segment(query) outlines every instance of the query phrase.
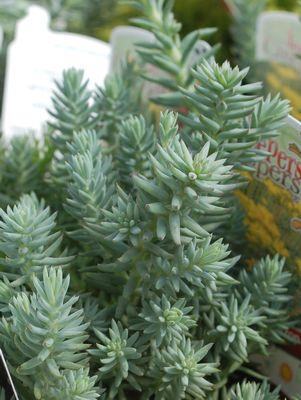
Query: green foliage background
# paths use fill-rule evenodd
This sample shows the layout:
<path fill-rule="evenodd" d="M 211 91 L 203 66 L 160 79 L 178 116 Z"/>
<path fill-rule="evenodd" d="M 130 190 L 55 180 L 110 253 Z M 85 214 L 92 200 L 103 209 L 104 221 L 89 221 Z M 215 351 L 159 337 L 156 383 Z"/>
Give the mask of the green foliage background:
<path fill-rule="evenodd" d="M 182 33 L 183 35 L 197 28 L 213 26 L 218 27 L 218 32 L 212 38 L 212 43 L 219 42 L 223 44 L 222 50 L 219 54 L 219 59 L 231 58 L 231 52 L 232 42 L 229 30 L 231 22 L 231 17 L 228 12 L 223 0 L 176 0 L 174 8 L 176 19 L 182 23 Z M 95 35 L 104 39 L 108 39 L 112 28 L 121 24 L 127 24 L 128 19 L 133 15 L 133 10 L 129 7 L 120 5 L 116 9 L 116 13 L 110 23 L 104 26 L 99 26 L 94 32 Z M 291 11 L 297 11 L 298 0 L 269 0 L 269 9 L 277 9 Z"/>

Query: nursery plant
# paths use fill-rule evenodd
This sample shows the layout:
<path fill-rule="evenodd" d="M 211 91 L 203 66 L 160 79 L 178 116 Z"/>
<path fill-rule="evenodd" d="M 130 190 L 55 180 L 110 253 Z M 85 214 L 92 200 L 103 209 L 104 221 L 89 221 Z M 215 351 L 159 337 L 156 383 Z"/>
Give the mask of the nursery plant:
<path fill-rule="evenodd" d="M 232 68 L 228 62 L 220 65 L 209 55 L 188 68 L 189 56 L 203 31 L 195 31 L 183 39 L 179 36 L 180 25 L 173 17 L 171 0 L 139 0 L 129 2 L 140 11 L 139 25 L 154 32 L 154 44 L 138 46 L 141 58 L 167 73 L 166 78 L 142 75 L 169 90 L 163 97 L 158 95 L 156 99 L 170 108 L 161 112 L 160 123 L 153 125 L 147 105 L 141 96 L 142 92 L 135 65 L 125 63 L 117 73 L 108 77 L 103 87 L 90 91 L 83 72 L 73 69 L 65 71 L 53 94 L 47 133 L 40 143 L 26 136 L 13 138 L 1 151 L 0 292 L 0 342 L 21 399 L 58 400 L 127 399 L 182 399 L 237 400 L 280 399 L 279 389 L 272 390 L 250 361 L 254 353 L 268 354 L 268 344 L 286 342 L 286 329 L 296 323 L 289 317 L 292 300 L 292 277 L 283 259 L 276 255 L 268 255 L 249 270 L 237 255 L 231 255 L 231 240 L 235 241 L 235 229 L 227 234 L 228 244 L 220 235 L 229 229 L 234 206 L 233 192 L 245 184 L 242 172 L 251 170 L 266 153 L 255 148 L 257 142 L 276 135 L 289 111 L 288 102 L 277 97 L 262 98 L 260 83 L 244 84 L 248 69 Z M 176 114 L 179 107 L 188 110 L 182 115 Z"/>

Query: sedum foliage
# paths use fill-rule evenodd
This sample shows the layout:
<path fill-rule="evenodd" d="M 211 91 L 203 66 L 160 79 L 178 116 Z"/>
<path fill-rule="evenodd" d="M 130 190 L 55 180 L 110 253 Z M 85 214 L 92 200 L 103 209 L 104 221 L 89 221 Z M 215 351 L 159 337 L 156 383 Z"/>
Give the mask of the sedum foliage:
<path fill-rule="evenodd" d="M 132 63 L 131 61 L 127 61 L 120 67 L 120 71 L 107 77 L 104 84 L 104 87 L 98 87 L 95 92 L 94 97 L 94 106 L 96 113 L 96 123 L 99 128 L 102 139 L 104 137 L 109 144 L 117 145 L 119 137 L 111 136 L 111 132 L 117 130 L 125 119 L 129 118 L 133 114 L 137 114 L 141 111 L 141 90 L 142 88 L 138 73 L 140 69 L 137 65 Z"/>
<path fill-rule="evenodd" d="M 54 131 L 52 137 L 54 142 L 55 148 L 63 153 L 68 142 L 72 137 L 74 131 L 91 128 L 94 122 L 92 116 L 92 110 L 89 105 L 90 93 L 87 87 L 89 82 L 84 77 L 84 72 L 73 69 L 64 72 L 62 82 L 56 82 L 56 90 L 52 99 L 53 109 L 49 111 L 54 120 L 48 124 L 53 128 Z"/>
<path fill-rule="evenodd" d="M 150 177 L 150 164 L 148 154 L 153 152 L 155 147 L 156 139 L 153 126 L 148 124 L 143 116 L 142 115 L 135 117 L 131 116 L 122 123 L 119 129 L 119 153 L 116 158 L 119 159 L 121 180 L 125 183 L 130 183 L 132 174 L 136 172 L 144 173 L 142 174 Z"/>
<path fill-rule="evenodd" d="M 45 155 L 36 140 L 27 135 L 25 136 L 15 136 L 10 142 L 6 148 L 2 142 L 1 157 L 2 170 L 1 177 L 1 186 L 8 188 L 0 194 L 0 202 L 2 207 L 5 207 L 16 202 L 22 194 L 36 191 L 40 196 L 42 191 L 40 184 L 43 173 L 43 166 Z"/>
<path fill-rule="evenodd" d="M 149 0 L 122 0 L 122 3 L 129 4 L 138 10 L 141 16 L 137 18 L 133 18 L 132 21 L 142 28 L 149 30 L 154 36 L 154 43 L 141 43 L 138 47 L 138 53 L 144 62 L 152 64 L 157 70 L 156 75 L 147 72 L 144 76 L 147 80 L 163 86 L 169 93 L 159 95 L 154 98 L 156 103 L 165 105 L 180 106 L 182 101 L 179 91 L 179 86 L 187 88 L 192 84 L 193 80 L 190 70 L 191 66 L 198 63 L 198 57 L 193 57 L 193 52 L 198 41 L 215 32 L 214 28 L 199 29 L 186 35 L 183 39 L 180 36 L 181 24 L 174 17 L 172 11 L 173 1 Z M 218 46 L 205 52 L 203 56 L 208 57 L 217 50 Z"/>
<path fill-rule="evenodd" d="M 211 348 L 211 344 L 201 347 L 194 347 L 189 339 L 184 338 L 180 341 L 171 341 L 161 352 L 157 350 L 154 357 L 154 366 L 150 374 L 154 379 L 158 379 L 160 383 L 155 398 L 160 399 L 184 398 L 188 397 L 197 398 L 205 398 L 207 392 L 213 390 L 213 384 L 205 378 L 209 375 L 217 371 L 217 364 L 208 362 L 206 363 L 200 363 Z"/>
<path fill-rule="evenodd" d="M 51 400 L 138 399 L 144 400 L 195 399 L 277 399 L 278 391 L 272 392 L 266 384 L 244 383 L 232 387 L 235 373 L 242 370 L 252 374 L 249 357 L 256 352 L 266 353 L 268 344 L 283 342 L 285 330 L 292 325 L 288 311 L 292 303 L 292 278 L 285 268 L 285 262 L 276 255 L 260 260 L 250 272 L 240 257 L 231 255 L 231 246 L 220 235 L 228 229 L 227 221 L 233 217 L 233 192 L 243 184 L 239 171 L 249 169 L 265 155 L 253 149 L 260 140 L 276 135 L 288 112 L 288 104 L 279 98 L 261 99 L 259 84 L 246 85 L 242 82 L 248 72 L 202 59 L 182 82 L 176 76 L 179 71 L 169 71 L 171 97 L 190 109 L 179 124 L 176 110 L 167 110 L 161 113 L 159 124 L 153 126 L 148 108 L 139 99 L 135 82 L 137 70 L 126 63 L 116 75 L 109 76 L 103 88 L 89 89 L 82 71 L 68 70 L 57 84 L 50 113 L 50 133 L 34 165 L 41 165 L 35 188 L 31 179 L 25 180 L 18 200 L 12 195 L 12 186 L 3 187 L 1 195 L 8 203 L 0 212 L 0 310 L 2 317 L 0 325 L 0 342 L 23 400 Z M 133 2 L 143 14 L 144 27 L 156 32 L 157 44 L 148 48 L 148 62 L 159 62 L 191 48 L 200 32 L 180 41 L 179 28 L 171 13 L 172 2 L 161 0 Z M 2 153 L 0 179 L 6 179 L 8 156 L 16 160 L 20 149 L 10 144 Z M 16 161 L 11 177 L 18 173 L 20 167 Z M 180 60 L 177 66 L 188 70 Z"/>
<path fill-rule="evenodd" d="M 279 391 L 280 393 L 280 388 L 276 388 L 275 390 L 271 391 L 270 387 L 266 381 L 261 385 L 244 381 L 242 384 L 237 384 L 235 388 L 232 389 L 228 397 L 229 400 L 241 400 L 245 399 L 252 400 L 279 400 L 280 398 Z"/>
<path fill-rule="evenodd" d="M 96 329 L 95 332 L 96 336 L 101 344 L 97 344 L 97 350 L 90 350 L 89 353 L 98 358 L 103 366 L 99 370 L 99 375 L 101 379 L 105 381 L 108 379 L 111 384 L 110 391 L 108 395 L 109 398 L 115 398 L 123 381 L 128 381 L 131 386 L 141 392 L 141 387 L 135 377 L 141 377 L 144 373 L 143 369 L 138 365 L 143 361 L 142 356 L 143 348 L 140 347 L 138 341 L 139 333 L 137 332 L 129 337 L 128 329 L 123 329 L 122 325 L 112 320 L 112 324 L 110 329 L 108 337 Z"/>
<path fill-rule="evenodd" d="M 248 68 L 239 71 L 238 67 L 232 68 L 228 62 L 219 65 L 214 61 L 205 61 L 192 72 L 197 82 L 194 92 L 182 90 L 188 102 L 189 107 L 193 112 L 188 116 L 182 116 L 182 120 L 188 124 L 191 128 L 201 132 L 202 136 L 199 141 L 203 143 L 209 140 L 213 149 L 220 150 L 220 157 L 225 157 L 228 162 L 236 168 L 242 170 L 252 170 L 252 163 L 260 161 L 267 154 L 253 147 L 257 142 L 277 136 L 277 130 L 282 127 L 285 122 L 285 117 L 290 110 L 289 101 L 280 99 L 278 95 L 273 98 L 269 95 L 265 100 L 258 93 L 261 83 L 244 84 L 244 80 L 248 73 Z"/>
<path fill-rule="evenodd" d="M 39 201 L 34 193 L 30 195 L 23 195 L 18 203 L 12 207 L 8 206 L 7 211 L 1 210 L 1 220 L 0 224 L 1 236 L 0 243 L 1 251 L 4 256 L 0 260 L 0 264 L 3 267 L 1 273 L 13 282 L 13 288 L 31 282 L 33 275 L 41 275 L 42 271 L 45 266 L 60 266 L 67 265 L 72 258 L 67 256 L 59 250 L 62 239 L 60 232 L 54 232 L 56 214 L 51 214 L 49 207 L 45 207 L 45 203 L 43 200 Z"/>
<path fill-rule="evenodd" d="M 83 310 L 77 310 L 72 306 L 77 302 L 77 297 L 69 297 L 67 294 L 70 278 L 63 278 L 62 269 L 44 268 L 42 281 L 34 276 L 32 280 L 32 294 L 28 294 L 24 291 L 15 295 L 9 305 L 10 317 L 2 319 L 0 327 L 1 341 L 10 363 L 12 373 L 27 387 L 31 389 L 36 399 L 62 399 L 66 396 L 71 399 L 75 399 L 82 394 L 87 399 L 94 399 L 98 397 L 94 387 L 96 377 L 89 379 L 88 372 L 85 368 L 87 364 L 87 355 L 85 351 L 89 345 L 85 343 L 87 336 L 85 332 L 88 324 L 83 324 Z"/>
<path fill-rule="evenodd" d="M 260 308 L 265 317 L 264 324 L 268 337 L 272 337 L 275 342 L 284 343 L 283 333 L 290 327 L 289 316 L 284 305 L 291 297 L 287 289 L 287 284 L 291 278 L 291 274 L 284 270 L 285 260 L 278 257 L 271 258 L 268 256 L 256 264 L 250 273 L 247 273 L 245 269 L 240 272 L 240 280 L 243 286 L 242 292 L 242 296 L 250 295 L 252 305 L 256 308 Z"/>

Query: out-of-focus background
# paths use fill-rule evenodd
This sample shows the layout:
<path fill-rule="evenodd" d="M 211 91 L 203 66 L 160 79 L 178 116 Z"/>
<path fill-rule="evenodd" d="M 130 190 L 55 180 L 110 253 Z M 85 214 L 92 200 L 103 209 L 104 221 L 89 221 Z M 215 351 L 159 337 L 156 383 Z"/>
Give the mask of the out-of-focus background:
<path fill-rule="evenodd" d="M 47 8 L 51 16 L 51 28 L 56 31 L 67 31 L 86 35 L 107 41 L 109 41 L 111 32 L 114 27 L 121 25 L 128 25 L 130 18 L 135 16 L 131 7 L 121 4 L 116 0 L 0 0 L 0 27 L 4 30 L 4 34 L 0 56 L 0 110 L 2 99 L 5 65 L 8 45 L 13 40 L 16 22 L 25 15 L 29 5 L 36 4 Z M 183 24 L 181 34 L 185 35 L 188 32 L 201 27 L 218 27 L 217 33 L 210 38 L 211 43 L 221 43 L 221 48 L 216 57 L 219 62 L 228 59 L 234 63 L 242 65 L 251 63 L 243 53 L 245 49 L 234 50 L 237 44 L 232 38 L 236 36 L 239 40 L 240 33 L 234 32 L 235 22 L 229 11 L 227 4 L 233 2 L 239 4 L 245 4 L 251 7 L 256 4 L 265 3 L 264 10 L 276 10 L 300 12 L 300 0 L 175 0 L 175 12 L 177 20 Z M 255 22 L 250 19 L 243 22 L 243 26 L 250 24 L 250 30 Z M 248 38 L 245 44 L 251 45 Z M 238 22 L 236 29 L 241 29 Z M 261 79 L 260 75 L 255 78 Z"/>
<path fill-rule="evenodd" d="M 46 7 L 50 12 L 52 16 L 53 29 L 67 30 L 73 32 L 81 33 L 105 40 L 109 40 L 111 29 L 119 25 L 128 23 L 129 18 L 133 16 L 133 12 L 130 7 L 118 4 L 117 0 L 34 0 L 0 0 L 0 23 L 5 29 L 8 38 L 12 38 L 15 21 L 25 14 L 28 5 L 33 4 L 37 4 Z M 178 20 L 182 22 L 183 28 L 183 34 L 201 26 L 217 26 L 219 30 L 215 37 L 224 44 L 224 51 L 229 48 L 231 41 L 229 33 L 230 18 L 226 11 L 224 0 L 175 0 L 175 13 Z M 292 11 L 296 11 L 298 6 L 298 0 L 267 0 L 267 9 L 276 9 Z M 244 0 L 247 2 L 254 0 Z"/>

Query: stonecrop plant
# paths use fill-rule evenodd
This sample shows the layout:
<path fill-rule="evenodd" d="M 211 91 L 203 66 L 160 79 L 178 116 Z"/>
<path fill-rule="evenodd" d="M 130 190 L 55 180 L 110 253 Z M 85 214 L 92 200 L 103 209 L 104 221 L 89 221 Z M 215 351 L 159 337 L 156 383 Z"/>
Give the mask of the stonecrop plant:
<path fill-rule="evenodd" d="M 255 148 L 258 142 L 277 135 L 289 111 L 288 102 L 277 97 L 262 98 L 260 83 L 244 84 L 248 69 L 240 70 L 226 62 L 220 65 L 208 54 L 188 67 L 189 57 L 203 31 L 193 33 L 181 41 L 179 33 L 180 25 L 172 15 L 172 0 L 135 0 L 130 2 L 143 15 L 135 22 L 154 33 L 155 41 L 150 45 L 139 45 L 139 53 L 143 60 L 168 74 L 165 79 L 145 76 L 171 92 L 154 100 L 166 105 L 157 125 L 140 95 L 143 82 L 138 80 L 133 64 L 123 64 L 119 73 L 108 77 L 103 87 L 90 91 L 83 72 L 73 69 L 65 71 L 53 94 L 47 133 L 41 144 L 25 136 L 14 139 L 1 150 L 0 273 L 0 341 L 21 400 L 56 400 L 132 399 L 151 400 L 255 400 L 280 399 L 280 389 L 272 390 L 252 363 L 252 354 L 268 354 L 268 344 L 285 343 L 287 330 L 297 322 L 290 318 L 293 290 L 292 276 L 283 259 L 276 255 L 268 255 L 249 269 L 237 252 L 231 255 L 231 248 L 236 239 L 230 223 L 235 210 L 234 191 L 246 184 L 242 172 L 251 170 L 267 153 Z"/>

